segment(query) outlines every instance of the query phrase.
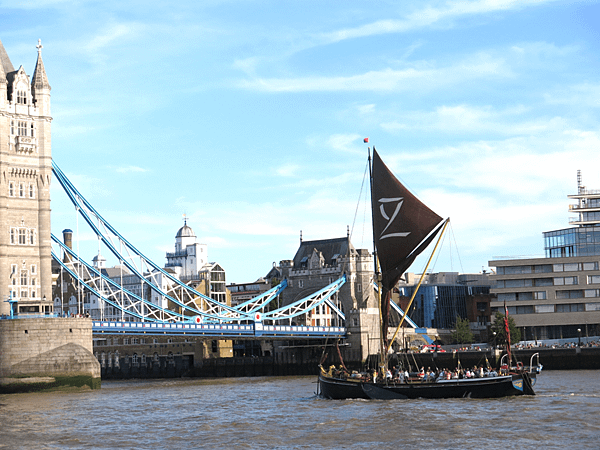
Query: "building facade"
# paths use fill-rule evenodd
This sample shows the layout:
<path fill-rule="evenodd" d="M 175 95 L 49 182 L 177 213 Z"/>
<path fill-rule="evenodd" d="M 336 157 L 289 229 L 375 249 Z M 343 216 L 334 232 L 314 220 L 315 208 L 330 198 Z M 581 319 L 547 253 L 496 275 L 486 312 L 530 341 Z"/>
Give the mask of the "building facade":
<path fill-rule="evenodd" d="M 345 238 L 341 238 L 307 241 L 300 240 L 300 245 L 293 259 L 280 261 L 279 269 L 282 277 L 287 279 L 288 286 L 281 295 L 282 306 L 288 305 L 296 301 L 309 296 L 346 274 L 348 280 L 331 300 L 345 315 L 345 325 L 348 331 L 347 346 L 342 348 L 344 357 L 356 361 L 365 360 L 369 354 L 375 354 L 379 351 L 380 331 L 379 310 L 377 297 L 373 285 L 373 256 L 367 249 L 355 249 L 348 234 Z M 301 325 L 328 326 L 342 326 L 342 322 L 328 305 L 322 305 L 310 313 L 295 319 L 294 323 Z"/>
<path fill-rule="evenodd" d="M 426 275 L 416 295 L 409 313 L 410 318 L 420 327 L 441 330 L 449 330 L 454 328 L 457 318 L 468 319 L 472 330 L 477 338 L 487 337 L 486 332 L 491 320 L 490 303 L 491 299 L 490 292 L 492 282 L 487 273 L 471 274 L 460 274 L 456 272 L 439 272 Z M 399 297 L 403 299 L 401 307 L 405 306 L 406 300 L 411 298 L 420 278 L 421 274 L 406 273 L 397 285 Z"/>
<path fill-rule="evenodd" d="M 581 173 L 578 171 L 578 193 L 567 197 L 577 200 L 576 204 L 570 205 L 569 211 L 578 215 L 569 221 L 576 227 L 544 232 L 546 258 L 489 261 L 489 265 L 495 268 L 495 273 L 491 278 L 496 282 L 492 292 L 497 293 L 497 300 L 491 304 L 493 310 L 502 311 L 505 303 L 516 324 L 522 328 L 524 339 L 531 340 L 573 338 L 580 336 L 600 336 L 600 191 L 586 189 L 581 182 Z"/>
<path fill-rule="evenodd" d="M 0 245 L 0 314 L 9 314 L 12 310 L 21 314 L 47 314 L 53 311 L 52 298 L 50 204 L 50 185 L 52 173 L 51 150 L 51 133 L 50 88 L 41 55 L 42 44 L 37 45 L 37 60 L 32 80 L 21 65 L 16 71 L 2 43 L 0 42 Z"/>

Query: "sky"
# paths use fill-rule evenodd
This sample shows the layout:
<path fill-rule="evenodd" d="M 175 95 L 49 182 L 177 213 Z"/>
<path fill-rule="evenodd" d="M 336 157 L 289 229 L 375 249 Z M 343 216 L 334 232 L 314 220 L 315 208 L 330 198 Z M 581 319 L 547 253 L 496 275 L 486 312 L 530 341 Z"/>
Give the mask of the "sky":
<path fill-rule="evenodd" d="M 487 270 L 489 260 L 522 257 L 544 257 L 543 232 L 569 227 L 568 194 L 576 194 L 578 169 L 587 188 L 600 190 L 600 2 L 536 0 L 322 2 L 318 1 L 184 1 L 173 2 L 40 0 L 36 1 L 0 0 L 0 38 L 15 68 L 22 65 L 31 77 L 34 71 L 39 38 L 52 96 L 52 154 L 55 161 L 96 210 L 141 252 L 163 266 L 166 252 L 174 250 L 175 236 L 185 217 L 201 243 L 207 243 L 209 258 L 225 268 L 228 282 L 251 282 L 267 274 L 274 262 L 294 258 L 301 232 L 305 241 L 345 236 L 350 226 L 354 247 L 372 249 L 370 218 L 363 185 L 368 146 L 374 146 L 391 170 L 419 198 L 442 217 L 450 217 L 451 228 L 430 270 L 475 273 Z M 57 182 L 52 183 L 52 230 L 57 237 L 65 227 L 74 230 L 82 258 L 89 260 L 98 252 L 97 240 L 77 214 Z M 422 256 L 409 271 L 418 273 L 425 268 Z M 109 265 L 117 262 L 103 250 Z"/>

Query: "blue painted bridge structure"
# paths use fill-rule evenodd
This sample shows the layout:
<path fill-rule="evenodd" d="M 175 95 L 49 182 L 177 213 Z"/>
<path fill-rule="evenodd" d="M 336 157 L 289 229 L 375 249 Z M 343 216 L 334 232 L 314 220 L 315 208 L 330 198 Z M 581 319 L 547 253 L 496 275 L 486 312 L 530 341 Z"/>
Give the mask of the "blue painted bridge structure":
<path fill-rule="evenodd" d="M 102 270 L 84 261 L 70 248 L 52 234 L 51 238 L 53 259 L 60 266 L 61 274 L 66 274 L 77 283 L 79 290 L 95 297 L 103 306 L 107 306 L 118 312 L 119 320 L 104 320 L 102 310 L 94 312 L 100 317 L 93 317 L 93 334 L 117 333 L 162 335 L 186 335 L 203 336 L 220 339 L 245 338 L 300 338 L 305 339 L 342 338 L 346 336 L 346 329 L 342 326 L 327 327 L 317 326 L 299 326 L 293 324 L 302 321 L 297 318 L 310 314 L 315 309 L 327 305 L 335 318 L 335 323 L 344 325 L 345 316 L 336 299 L 337 292 L 347 281 L 344 275 L 319 291 L 285 306 L 274 309 L 268 305 L 288 286 L 286 280 L 266 292 L 235 307 L 216 300 L 201 293 L 149 259 L 107 222 L 82 195 L 53 161 L 53 175 L 75 207 L 76 211 L 97 237 L 100 246 L 115 256 L 121 266 L 126 268 L 138 281 L 139 290 L 125 287 L 113 278 L 108 278 Z M 142 294 L 149 286 L 154 299 L 160 298 L 161 302 L 151 301 Z M 161 305 L 168 304 L 171 308 L 165 308 Z M 78 314 L 90 312 L 78 310 Z"/>
<path fill-rule="evenodd" d="M 52 234 L 52 258 L 61 266 L 61 271 L 76 281 L 81 290 L 96 297 L 98 301 L 119 311 L 120 320 L 106 320 L 102 317 L 93 317 L 93 334 L 109 334 L 189 335 L 222 339 L 284 338 L 305 339 L 346 338 L 345 315 L 335 300 L 337 292 L 348 281 L 344 275 L 319 291 L 285 306 L 276 309 L 268 308 L 271 303 L 287 286 L 286 280 L 266 292 L 235 307 L 218 301 L 199 292 L 150 260 L 126 239 L 100 215 L 82 195 L 53 161 L 53 175 L 75 207 L 76 211 L 97 237 L 99 243 L 117 258 L 120 265 L 127 268 L 139 281 L 143 292 L 147 286 L 172 308 L 165 308 L 129 290 L 105 275 L 97 268 L 84 261 L 69 247 Z M 340 326 L 306 326 L 294 325 L 300 316 L 308 316 L 314 309 L 327 305 Z M 407 316 L 407 322 L 429 341 L 424 329 L 420 329 Z M 404 312 L 392 301 L 392 306 L 401 316 Z"/>

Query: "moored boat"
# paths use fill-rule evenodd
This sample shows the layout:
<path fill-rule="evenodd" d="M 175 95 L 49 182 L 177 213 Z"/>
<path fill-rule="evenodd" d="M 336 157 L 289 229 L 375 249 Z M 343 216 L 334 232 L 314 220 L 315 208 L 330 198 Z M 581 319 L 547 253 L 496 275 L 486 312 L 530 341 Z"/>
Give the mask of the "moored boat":
<path fill-rule="evenodd" d="M 388 357 L 391 347 L 423 280 L 427 267 L 424 271 L 392 339 L 388 340 L 388 328 L 391 292 L 400 278 L 416 258 L 439 234 L 434 253 L 450 219 L 444 220 L 409 192 L 385 165 L 373 146 L 373 161 L 369 158 L 371 181 L 371 204 L 375 263 L 374 278 L 377 282 L 381 325 L 379 368 L 373 375 L 350 374 L 345 370 L 327 372 L 321 367 L 318 382 L 318 394 L 324 398 L 335 399 L 359 398 L 368 399 L 462 398 L 493 398 L 517 395 L 535 395 L 533 388 L 540 365 L 533 367 L 532 361 L 527 369 L 518 362 L 513 368 L 510 347 L 510 332 L 508 324 L 508 312 L 505 306 L 505 325 L 507 336 L 507 363 L 498 375 L 495 371 L 467 378 L 435 377 L 412 378 L 408 377 L 395 378 L 390 375 L 388 367 Z"/>
<path fill-rule="evenodd" d="M 494 398 L 519 395 L 534 395 L 533 387 L 536 381 L 536 372 L 523 372 L 491 377 L 456 379 L 433 381 L 429 382 L 419 381 L 379 383 L 367 382 L 331 377 L 321 373 L 319 377 L 319 393 L 321 397 L 331 399 L 346 399 L 350 398 L 367 399 L 409 399 L 424 398 L 428 399 L 445 398 Z"/>

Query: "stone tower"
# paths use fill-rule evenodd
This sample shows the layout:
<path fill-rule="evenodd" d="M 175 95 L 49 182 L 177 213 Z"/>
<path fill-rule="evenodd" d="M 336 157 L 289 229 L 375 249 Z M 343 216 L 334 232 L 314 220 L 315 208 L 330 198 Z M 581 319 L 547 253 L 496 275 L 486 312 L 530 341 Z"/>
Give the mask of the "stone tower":
<path fill-rule="evenodd" d="M 22 66 L 15 70 L 1 41 L 0 42 L 0 298 L 0 314 L 9 314 L 12 303 L 5 302 L 10 298 L 16 302 L 12 310 L 21 314 L 43 314 L 52 312 L 50 188 L 52 164 L 51 159 L 51 132 L 50 89 L 41 54 L 42 47 L 39 41 L 37 47 L 38 52 L 36 66 L 31 81 Z"/>

